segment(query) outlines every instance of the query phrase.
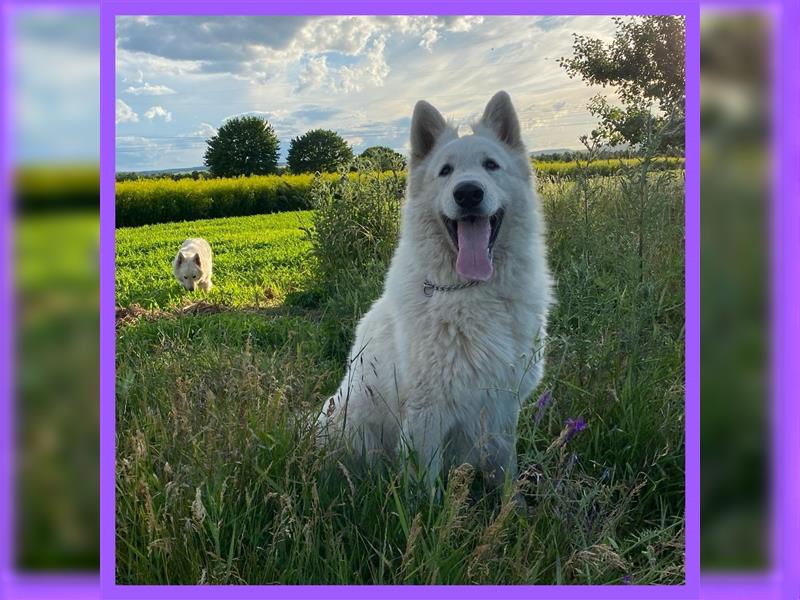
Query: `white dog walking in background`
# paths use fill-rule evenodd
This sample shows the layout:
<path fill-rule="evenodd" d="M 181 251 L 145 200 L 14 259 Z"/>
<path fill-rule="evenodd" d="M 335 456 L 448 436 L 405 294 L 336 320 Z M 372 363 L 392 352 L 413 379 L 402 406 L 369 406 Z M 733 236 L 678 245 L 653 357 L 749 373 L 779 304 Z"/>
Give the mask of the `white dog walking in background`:
<path fill-rule="evenodd" d="M 516 430 L 521 403 L 529 397 L 542 377 L 546 320 L 551 299 L 551 279 L 547 265 L 543 223 L 529 157 L 521 139 L 519 121 L 508 94 L 500 92 L 491 99 L 472 134 L 463 137 L 427 102 L 416 103 L 411 126 L 411 160 L 399 240 L 385 281 L 384 292 L 358 324 L 347 373 L 336 394 L 327 400 L 317 421 L 321 443 L 346 443 L 370 462 L 379 455 L 394 457 L 413 450 L 431 485 L 441 472 L 466 462 L 478 467 L 491 485 L 500 485 L 508 477 L 516 477 Z"/>
<path fill-rule="evenodd" d="M 184 241 L 172 264 L 173 268 L 173 273 L 177 281 L 186 289 L 192 291 L 197 287 L 208 292 L 212 287 L 212 252 L 209 243 L 201 238 L 189 238 Z"/>

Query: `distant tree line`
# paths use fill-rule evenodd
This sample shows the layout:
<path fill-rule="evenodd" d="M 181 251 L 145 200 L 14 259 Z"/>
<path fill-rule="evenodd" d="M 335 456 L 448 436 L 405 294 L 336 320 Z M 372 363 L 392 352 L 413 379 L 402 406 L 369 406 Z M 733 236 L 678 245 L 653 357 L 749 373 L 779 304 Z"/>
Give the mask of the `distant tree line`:
<path fill-rule="evenodd" d="M 584 150 L 572 150 L 568 151 L 547 153 L 531 154 L 531 160 L 538 162 L 570 162 L 576 159 L 576 155 L 579 158 L 584 157 L 588 152 Z M 630 148 L 620 149 L 611 147 L 597 151 L 592 155 L 596 159 L 635 158 L 640 154 L 639 151 Z"/>
<path fill-rule="evenodd" d="M 321 129 L 315 129 L 291 140 L 286 166 L 277 164 L 279 143 L 271 126 L 259 117 L 242 117 L 241 121 L 247 119 L 247 123 L 237 123 L 230 129 L 225 128 L 234 118 L 225 123 L 218 134 L 207 141 L 208 146 L 204 161 L 207 170 L 197 170 L 177 172 L 120 172 L 116 174 L 116 181 L 132 181 L 144 179 L 171 179 L 175 181 L 186 179 L 200 180 L 218 177 L 232 177 L 269 174 L 274 175 L 326 172 L 335 172 L 343 168 L 351 170 L 401 171 L 406 169 L 406 158 L 395 150 L 385 146 L 370 146 L 357 156 L 343 138 L 333 131 Z M 241 149 L 250 147 L 251 151 L 246 152 Z M 261 151 L 260 157 L 253 156 Z"/>
<path fill-rule="evenodd" d="M 278 166 L 280 143 L 274 129 L 267 120 L 256 116 L 242 116 L 227 120 L 207 142 L 204 163 L 212 177 L 229 177 L 278 174 L 283 170 Z M 369 167 L 378 170 L 401 169 L 405 167 L 405 157 L 390 148 L 378 146 L 367 148 L 360 156 L 356 157 L 351 146 L 336 132 L 325 129 L 314 129 L 290 140 L 285 171 L 293 174 L 322 172 L 333 172 L 350 167 L 354 169 Z"/>
<path fill-rule="evenodd" d="M 152 171 L 154 172 L 120 172 L 116 173 L 116 182 L 127 181 L 133 181 L 145 179 L 171 179 L 175 181 L 186 179 L 200 180 L 209 178 L 210 174 L 206 171 L 194 170 L 190 172 L 187 171 L 175 173 Z"/>

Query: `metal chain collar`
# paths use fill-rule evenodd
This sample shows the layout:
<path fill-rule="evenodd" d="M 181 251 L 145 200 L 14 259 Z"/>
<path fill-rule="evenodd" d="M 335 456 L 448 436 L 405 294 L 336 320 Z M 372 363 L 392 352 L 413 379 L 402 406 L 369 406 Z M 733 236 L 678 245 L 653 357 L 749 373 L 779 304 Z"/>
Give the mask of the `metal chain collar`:
<path fill-rule="evenodd" d="M 474 280 L 465 283 L 445 286 L 437 285 L 426 279 L 423 284 L 423 294 L 427 297 L 433 296 L 434 292 L 445 292 L 458 290 L 472 287 L 481 283 L 481 281 Z"/>

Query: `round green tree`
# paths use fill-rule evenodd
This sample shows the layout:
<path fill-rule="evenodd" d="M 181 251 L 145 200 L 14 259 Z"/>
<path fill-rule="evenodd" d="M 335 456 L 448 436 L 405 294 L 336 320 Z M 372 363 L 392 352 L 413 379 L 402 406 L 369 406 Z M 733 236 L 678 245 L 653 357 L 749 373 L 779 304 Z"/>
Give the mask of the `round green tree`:
<path fill-rule="evenodd" d="M 264 119 L 254 116 L 245 116 L 229 119 L 220 127 L 217 134 L 207 140 L 207 148 L 203 161 L 213 177 L 230 177 L 269 174 L 276 172 L 279 149 L 279 142 L 271 125 Z"/>
<path fill-rule="evenodd" d="M 294 173 L 315 172 L 333 172 L 341 167 L 346 166 L 354 159 L 352 149 L 343 138 L 333 131 L 321 129 L 316 129 L 308 132 L 303 135 L 291 140 L 287 160 L 289 170 Z"/>
<path fill-rule="evenodd" d="M 380 171 L 399 170 L 404 170 L 406 167 L 406 161 L 403 155 L 388 147 L 384 146 L 373 146 L 364 150 L 355 161 L 354 167 L 359 168 L 367 168 Z"/>

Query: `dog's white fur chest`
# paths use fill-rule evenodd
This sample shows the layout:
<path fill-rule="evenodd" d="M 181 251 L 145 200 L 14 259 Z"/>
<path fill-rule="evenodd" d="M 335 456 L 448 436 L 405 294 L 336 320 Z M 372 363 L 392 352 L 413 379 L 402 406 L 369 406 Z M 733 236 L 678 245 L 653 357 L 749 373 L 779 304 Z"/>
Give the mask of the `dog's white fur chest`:
<path fill-rule="evenodd" d="M 405 313 L 398 318 L 397 335 L 403 347 L 399 355 L 410 358 L 404 371 L 416 373 L 421 380 L 438 382 L 444 394 L 452 394 L 451 398 L 441 398 L 445 402 L 457 402 L 465 396 L 481 396 L 488 389 L 513 389 L 526 353 L 530 355 L 535 326 L 518 306 L 508 311 L 508 304 L 496 298 L 488 290 L 468 289 L 435 292 L 433 296 L 399 309 Z"/>

